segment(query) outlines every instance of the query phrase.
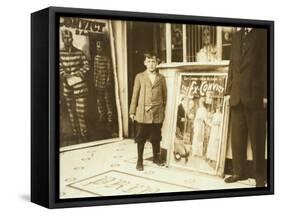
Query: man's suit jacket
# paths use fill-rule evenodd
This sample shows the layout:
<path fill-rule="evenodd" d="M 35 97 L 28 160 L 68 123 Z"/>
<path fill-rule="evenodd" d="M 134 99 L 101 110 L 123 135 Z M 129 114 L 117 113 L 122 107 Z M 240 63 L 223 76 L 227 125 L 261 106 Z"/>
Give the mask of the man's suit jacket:
<path fill-rule="evenodd" d="M 259 29 L 253 28 L 246 36 L 245 40 L 244 53 L 242 50 L 244 30 L 239 31 L 234 34 L 232 42 L 231 57 L 229 69 L 229 73 L 226 91 L 226 94 L 230 94 L 230 105 L 234 106 L 242 102 L 243 105 L 249 108 L 257 108 L 263 106 L 263 98 L 267 98 L 267 31 L 263 29 Z"/>
<path fill-rule="evenodd" d="M 135 120 L 140 123 L 162 123 L 164 119 L 166 101 L 167 99 L 167 95 L 166 82 L 164 76 L 158 73 L 157 72 L 155 80 L 153 85 L 148 75 L 148 72 L 145 71 L 136 75 L 134 85 L 132 98 L 130 108 L 130 114 L 135 114 Z"/>

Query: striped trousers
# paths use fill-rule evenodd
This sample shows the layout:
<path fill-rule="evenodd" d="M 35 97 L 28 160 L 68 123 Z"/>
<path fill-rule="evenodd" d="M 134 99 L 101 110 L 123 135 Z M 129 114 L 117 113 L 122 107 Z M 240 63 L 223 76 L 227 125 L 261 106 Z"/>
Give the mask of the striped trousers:
<path fill-rule="evenodd" d="M 107 120 L 107 122 L 111 123 L 113 120 L 113 106 L 112 104 L 114 99 L 111 91 L 113 91 L 110 89 L 97 89 L 97 105 L 99 117 L 99 121 L 103 121 Z"/>
<path fill-rule="evenodd" d="M 86 119 L 88 111 L 87 94 L 87 90 L 85 87 L 81 92 L 81 88 L 80 90 L 71 90 L 65 87 L 64 85 L 64 94 L 63 94 L 65 99 L 69 117 L 71 125 L 72 131 L 72 135 L 78 137 L 83 140 L 87 139 L 87 130 Z"/>

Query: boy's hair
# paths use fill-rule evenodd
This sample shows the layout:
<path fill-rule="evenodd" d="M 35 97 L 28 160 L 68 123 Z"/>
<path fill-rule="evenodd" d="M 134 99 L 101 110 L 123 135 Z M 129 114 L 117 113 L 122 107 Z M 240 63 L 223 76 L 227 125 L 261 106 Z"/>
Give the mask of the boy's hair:
<path fill-rule="evenodd" d="M 157 58 L 157 55 L 155 53 L 151 52 L 145 52 L 144 55 L 144 59 L 149 58 L 153 58 L 153 57 Z"/>
<path fill-rule="evenodd" d="M 144 61 L 147 57 L 148 58 L 150 59 L 155 57 L 156 60 L 159 64 L 161 62 L 160 58 L 158 58 L 157 54 L 151 51 L 147 51 L 149 52 L 144 52 Z"/>

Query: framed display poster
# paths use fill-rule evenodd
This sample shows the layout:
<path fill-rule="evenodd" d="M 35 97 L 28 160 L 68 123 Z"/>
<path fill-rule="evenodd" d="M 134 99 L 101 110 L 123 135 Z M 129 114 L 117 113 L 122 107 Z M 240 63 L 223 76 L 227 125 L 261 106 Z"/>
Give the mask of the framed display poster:
<path fill-rule="evenodd" d="M 109 20 L 80 18 L 76 17 L 62 17 L 59 18 L 59 61 L 60 83 L 60 151 L 71 150 L 108 142 L 117 141 L 122 138 L 122 128 L 119 96 L 118 91 L 118 85 L 116 71 L 116 64 L 113 50 L 115 49 L 112 40 L 112 29 Z"/>
<path fill-rule="evenodd" d="M 200 72 L 198 73 L 180 73 L 178 77 L 177 95 L 174 120 L 173 141 L 169 153 L 169 165 L 193 170 L 221 176 L 223 175 L 226 150 L 229 115 L 229 104 L 224 96 L 227 78 L 227 73 L 213 72 L 204 73 Z"/>

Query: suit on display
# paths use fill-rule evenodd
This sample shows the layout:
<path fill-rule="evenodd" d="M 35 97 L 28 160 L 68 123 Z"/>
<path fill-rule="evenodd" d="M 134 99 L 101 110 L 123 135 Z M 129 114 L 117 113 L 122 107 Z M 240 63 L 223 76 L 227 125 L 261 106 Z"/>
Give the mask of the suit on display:
<path fill-rule="evenodd" d="M 267 95 L 267 32 L 265 29 L 249 28 L 243 28 L 234 34 L 232 42 L 231 59 L 229 69 L 229 73 L 226 94 L 230 95 L 231 117 L 231 142 L 233 167 L 234 175 L 231 176 L 225 179 L 225 182 L 229 183 L 248 178 L 245 168 L 247 157 L 247 150 L 248 136 L 250 140 L 253 153 L 253 162 L 257 187 L 264 186 L 266 172 L 265 153 L 266 125 L 266 111 L 265 106 Z"/>

